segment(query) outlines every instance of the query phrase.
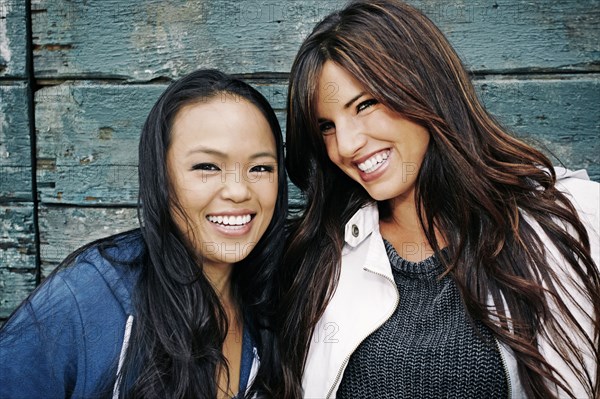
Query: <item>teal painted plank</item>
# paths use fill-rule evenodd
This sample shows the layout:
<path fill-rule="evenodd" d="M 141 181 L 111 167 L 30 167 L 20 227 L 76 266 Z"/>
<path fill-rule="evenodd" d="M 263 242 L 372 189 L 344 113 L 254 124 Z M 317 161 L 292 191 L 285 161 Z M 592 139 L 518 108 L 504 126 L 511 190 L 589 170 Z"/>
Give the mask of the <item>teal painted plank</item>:
<path fill-rule="evenodd" d="M 469 69 L 473 71 L 515 71 L 548 70 L 553 69 L 583 71 L 600 71 L 600 43 L 598 39 L 600 32 L 600 1 L 594 0 L 527 1 L 523 0 L 495 1 L 474 1 L 462 0 L 450 2 L 439 0 L 409 1 L 423 10 L 441 29 L 447 36 Z"/>
<path fill-rule="evenodd" d="M 8 77 L 12 78 L 25 77 L 26 51 L 26 0 L 0 0 L 0 77 Z"/>
<path fill-rule="evenodd" d="M 140 130 L 147 113 L 164 86 L 125 85 L 121 86 L 90 84 L 65 84 L 38 91 L 36 114 L 38 165 L 37 174 L 39 196 L 43 203 L 125 205 L 135 206 L 137 200 L 137 144 Z M 475 81 L 475 86 L 492 113 L 520 136 L 537 139 L 551 150 L 567 165 L 574 168 L 587 167 L 594 179 L 600 180 L 600 163 L 597 138 L 600 131 L 600 116 L 595 106 L 600 102 L 597 75 L 580 77 L 574 76 L 564 79 L 506 79 L 494 77 Z M 280 83 L 270 88 L 262 86 L 264 92 L 285 92 L 284 84 Z M 277 111 L 281 124 L 285 126 L 284 111 Z M 276 106 L 284 106 L 278 100 Z"/>
<path fill-rule="evenodd" d="M 125 85 L 121 86 L 94 84 L 65 84 L 39 90 L 36 94 L 37 176 L 39 198 L 46 203 L 99 204 L 121 204 L 134 205 L 137 201 L 137 158 L 139 134 L 149 111 L 158 97 L 165 89 L 166 85 Z M 263 85 L 257 86 L 276 106 L 284 107 L 285 85 L 278 84 L 271 86 Z M 283 111 L 277 113 L 284 125 Z"/>
<path fill-rule="evenodd" d="M 262 1 L 218 1 L 144 0 L 133 2 L 110 0 L 99 2 L 76 2 L 65 0 L 34 0 L 32 4 L 35 65 L 35 73 L 37 78 L 91 77 L 118 77 L 133 81 L 145 81 L 161 77 L 179 77 L 199 67 L 215 67 L 231 73 L 288 72 L 299 45 L 319 20 L 333 10 L 340 8 L 346 1 L 299 0 L 282 2 Z M 560 0 L 551 2 L 462 0 L 451 2 L 440 0 L 413 0 L 412 4 L 424 10 L 448 36 L 464 59 L 468 67 L 474 71 L 534 70 L 538 69 L 583 70 L 598 70 L 600 59 L 598 39 L 600 20 L 600 1 Z"/>
<path fill-rule="evenodd" d="M 119 208 L 65 207 L 41 206 L 38 213 L 40 236 L 40 254 L 42 277 L 46 277 L 66 256 L 81 246 L 94 240 L 134 228 L 138 226 L 136 208 Z"/>
<path fill-rule="evenodd" d="M 131 204 L 137 202 L 137 149 L 140 130 L 153 104 L 166 86 L 162 85 L 136 86 L 118 86 L 91 84 L 78 85 L 64 84 L 39 90 L 36 94 L 37 175 L 39 198 L 44 202 L 83 203 L 90 204 L 108 201 L 116 203 L 120 201 Z M 70 187 L 80 187 L 75 194 Z"/>
<path fill-rule="evenodd" d="M 7 81 L 0 85 L 0 202 L 13 201 L 32 201 L 31 153 L 29 133 L 27 87 L 24 83 L 9 84 Z"/>
<path fill-rule="evenodd" d="M 476 87 L 488 109 L 506 126 L 518 136 L 546 153 L 557 166 L 561 163 L 570 168 L 585 168 L 593 180 L 600 181 L 600 81 L 596 75 L 586 77 L 554 79 L 546 77 L 540 80 L 534 78 L 528 79 L 485 79 L 475 81 Z"/>
<path fill-rule="evenodd" d="M 17 273 L 10 271 L 5 268 L 0 268 L 0 319 L 6 319 L 11 313 L 35 288 L 35 273 Z"/>
<path fill-rule="evenodd" d="M 36 255 L 33 216 L 33 203 L 21 203 L 0 206 L 0 254 L 0 318 L 6 318 L 10 313 L 35 287 L 36 265 Z"/>

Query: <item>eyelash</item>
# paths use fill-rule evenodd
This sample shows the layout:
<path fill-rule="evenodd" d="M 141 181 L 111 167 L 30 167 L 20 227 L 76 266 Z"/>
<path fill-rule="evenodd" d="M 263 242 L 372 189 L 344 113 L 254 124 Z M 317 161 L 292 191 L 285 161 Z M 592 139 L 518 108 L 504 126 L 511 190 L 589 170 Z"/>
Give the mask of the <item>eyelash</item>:
<path fill-rule="evenodd" d="M 375 99 L 369 99 L 364 101 L 357 105 L 356 110 L 357 114 L 377 104 L 379 102 Z M 329 122 L 324 122 L 320 124 L 319 125 L 319 129 L 322 134 L 327 135 L 327 131 L 333 128 L 335 128 L 334 127 L 333 123 Z"/>
<path fill-rule="evenodd" d="M 220 169 L 217 165 L 210 163 L 200 163 L 192 166 L 192 170 L 212 171 L 220 171 Z"/>
<path fill-rule="evenodd" d="M 365 101 L 364 101 L 357 106 L 357 113 L 358 113 L 372 106 L 377 104 L 379 102 L 375 99 L 370 99 Z"/>
<path fill-rule="evenodd" d="M 216 172 L 221 170 L 217 165 L 210 163 L 200 163 L 192 166 L 191 170 L 199 170 L 207 172 Z M 255 165 L 251 168 L 250 168 L 249 172 L 256 173 L 270 173 L 274 172 L 275 168 L 271 165 L 265 165 L 259 164 L 261 165 Z"/>
<path fill-rule="evenodd" d="M 327 132 L 326 131 L 331 129 L 333 128 L 333 124 L 330 122 L 324 122 L 320 124 L 319 125 L 319 129 L 322 134 L 327 134 Z"/>
<path fill-rule="evenodd" d="M 256 165 L 250 169 L 250 172 L 263 173 L 271 173 L 274 171 L 274 167 L 271 165 Z M 260 169 L 261 170 L 256 170 L 256 169 Z"/>

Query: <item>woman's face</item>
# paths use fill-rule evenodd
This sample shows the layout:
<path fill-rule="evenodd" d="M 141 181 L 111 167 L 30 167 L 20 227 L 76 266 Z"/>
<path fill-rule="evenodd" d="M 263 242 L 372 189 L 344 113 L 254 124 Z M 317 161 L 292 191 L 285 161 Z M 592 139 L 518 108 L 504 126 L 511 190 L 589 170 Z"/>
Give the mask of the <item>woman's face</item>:
<path fill-rule="evenodd" d="M 430 136 L 427 130 L 421 126 L 408 120 L 377 101 L 367 93 L 366 89 L 346 71 L 330 60 L 324 64 L 320 77 L 316 100 L 316 108 L 320 128 L 329 157 L 333 163 L 354 180 L 363 186 L 372 198 L 378 201 L 397 199 L 413 200 L 416 179 L 429 143 Z"/>
<path fill-rule="evenodd" d="M 277 151 L 272 131 L 266 119 L 256 106 L 238 96 L 224 95 L 183 107 L 177 114 L 172 129 L 171 144 L 167 154 L 167 166 L 174 193 L 186 217 L 173 208 L 174 218 L 179 227 L 188 237 L 190 241 L 203 257 L 205 267 L 236 263 L 246 257 L 267 229 L 273 215 L 278 192 Z"/>

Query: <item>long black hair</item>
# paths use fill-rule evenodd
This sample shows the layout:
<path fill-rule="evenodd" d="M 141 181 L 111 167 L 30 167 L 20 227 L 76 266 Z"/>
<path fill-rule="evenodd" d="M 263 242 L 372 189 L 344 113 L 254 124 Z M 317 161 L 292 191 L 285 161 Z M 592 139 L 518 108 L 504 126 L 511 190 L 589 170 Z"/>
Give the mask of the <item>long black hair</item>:
<path fill-rule="evenodd" d="M 403 2 L 391 0 L 352 1 L 344 10 L 331 14 L 318 24 L 300 47 L 290 73 L 287 111 L 287 168 L 290 178 L 306 195 L 306 210 L 290 224 L 292 230 L 284 259 L 280 325 L 282 340 L 286 343 L 282 355 L 289 396 L 301 396 L 300 382 L 313 328 L 323 313 L 336 286 L 339 274 L 344 225 L 359 208 L 373 201 L 362 187 L 347 176 L 329 160 L 317 122 L 315 93 L 323 65 L 330 61 L 347 71 L 379 102 L 408 119 L 426 128 L 430 135 L 429 147 L 417 176 L 415 200 L 422 227 L 432 248 L 437 251 L 441 248 L 434 231 L 438 228 L 448 244 L 450 259 L 444 263 L 460 289 L 466 307 L 472 317 L 480 320 L 491 329 L 497 338 L 512 349 L 517 360 L 520 377 L 528 397 L 554 398 L 552 383 L 573 398 L 574 394 L 565 378 L 539 349 L 538 341 L 547 339 L 591 397 L 600 394 L 599 367 L 587 367 L 586 361 L 597 364 L 600 360 L 600 273 L 591 255 L 590 240 L 598 240 L 598 236 L 589 236 L 572 203 L 556 186 L 556 177 L 550 160 L 540 152 L 514 138 L 490 116 L 478 100 L 465 68 L 446 38 L 425 15 Z M 569 292 L 564 279 L 548 264 L 551 248 L 562 257 L 574 290 Z M 591 307 L 584 312 L 579 303 L 571 305 L 571 295 L 580 295 Z M 382 218 L 389 212 L 388 203 L 379 204 Z M 488 307 L 488 294 L 495 299 L 497 310 Z M 574 316 L 583 313 L 582 322 Z"/>
<path fill-rule="evenodd" d="M 171 140 L 171 130 L 178 111 L 184 106 L 208 100 L 218 95 L 231 95 L 249 102 L 257 107 L 267 120 L 275 139 L 278 164 L 278 195 L 273 217 L 265 233 L 250 254 L 236 265 L 232 273 L 232 292 L 246 318 L 260 349 L 261 365 L 251 393 L 259 392 L 270 397 L 270 386 L 276 385 L 278 360 L 271 321 L 273 279 L 282 251 L 282 235 L 287 209 L 287 184 L 283 159 L 283 139 L 278 121 L 268 101 L 256 90 L 246 83 L 215 70 L 198 70 L 171 84 L 160 97 L 150 112 L 141 132 L 139 148 L 139 201 L 138 212 L 145 250 L 140 263 L 140 275 L 134 295 L 135 320 L 127 353 L 120 375 L 120 396 L 125 397 L 162 398 L 177 397 L 215 398 L 218 391 L 216 379 L 218 369 L 228 369 L 221 350 L 228 328 L 227 318 L 217 294 L 202 271 L 202 262 L 174 221 L 172 213 L 173 206 L 177 207 L 167 169 L 166 157 Z"/>

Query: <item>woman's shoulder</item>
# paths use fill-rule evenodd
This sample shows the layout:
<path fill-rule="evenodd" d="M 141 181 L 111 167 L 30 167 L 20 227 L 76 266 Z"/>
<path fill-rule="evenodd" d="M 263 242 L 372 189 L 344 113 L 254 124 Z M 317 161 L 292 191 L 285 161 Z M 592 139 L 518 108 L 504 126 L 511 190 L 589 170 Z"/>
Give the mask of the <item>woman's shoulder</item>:
<path fill-rule="evenodd" d="M 133 291 L 138 278 L 140 268 L 135 266 L 134 260 L 139 257 L 141 236 L 133 232 L 113 237 L 108 241 L 99 240 L 79 251 L 68 263 L 61 265 L 44 280 L 36 289 L 15 311 L 2 328 L 1 338 L 11 338 L 19 341 L 24 331 L 38 331 L 46 336 L 65 337 L 73 336 L 76 331 L 102 331 L 107 332 L 113 329 L 122 335 L 122 327 L 127 316 L 134 313 L 133 304 Z M 75 336 L 86 336 L 82 333 Z"/>
<path fill-rule="evenodd" d="M 600 231 L 600 183 L 590 180 L 585 170 L 572 171 L 561 168 L 555 168 L 557 179 L 556 187 L 568 198 L 575 207 L 579 214 L 580 218 L 597 232 Z"/>
<path fill-rule="evenodd" d="M 143 241 L 138 231 L 135 230 L 92 243 L 68 257 L 66 261 L 50 274 L 20 307 L 26 307 L 38 321 L 50 315 L 58 318 L 73 316 L 74 309 L 78 314 L 83 312 L 98 316 L 112 311 L 116 308 L 121 308 L 124 314 L 132 314 L 133 310 L 132 301 L 132 294 L 139 275 L 139 264 L 143 251 Z M 85 314 L 79 314 L 75 317 L 86 318 Z"/>
<path fill-rule="evenodd" d="M 138 229 L 98 241 L 86 248 L 63 268 L 49 278 L 62 280 L 63 290 L 67 290 L 79 302 L 86 300 L 96 301 L 100 304 L 108 299 L 107 295 L 120 303 L 127 315 L 132 313 L 131 296 L 139 275 L 140 267 L 145 249 L 144 242 Z"/>
<path fill-rule="evenodd" d="M 0 330 L 0 358 L 11 359 L 0 366 L 0 374 L 16 377 L 15 383 L 5 384 L 0 390 L 0 396 L 12 397 L 16 395 L 39 397 L 42 389 L 61 396 L 71 384 L 77 384 L 75 389 L 87 393 L 75 396 L 89 396 L 86 389 L 96 386 L 92 381 L 100 381 L 116 364 L 124 334 L 127 316 L 133 313 L 132 295 L 137 279 L 139 267 L 135 267 L 135 260 L 140 257 L 140 238 L 133 233 L 95 242 L 78 251 L 46 279 L 19 307 Z M 18 381 L 29 380 L 26 387 L 20 387 Z"/>

